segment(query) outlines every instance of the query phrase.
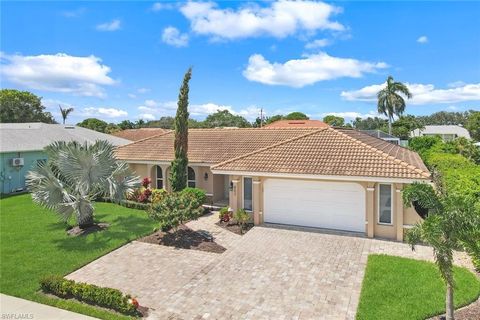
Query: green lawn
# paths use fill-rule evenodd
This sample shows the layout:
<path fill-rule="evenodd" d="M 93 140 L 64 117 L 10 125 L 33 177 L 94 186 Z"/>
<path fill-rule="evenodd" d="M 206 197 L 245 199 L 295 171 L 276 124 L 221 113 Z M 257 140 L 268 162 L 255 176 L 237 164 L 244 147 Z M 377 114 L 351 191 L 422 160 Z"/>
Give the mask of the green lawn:
<path fill-rule="evenodd" d="M 423 319 L 445 312 L 445 286 L 434 263 L 384 255 L 369 255 L 365 276 L 363 282 L 360 300 L 357 312 L 357 319 L 366 319 L 370 320 L 381 319 L 398 320 Z M 454 295 L 455 306 L 457 307 L 465 305 L 477 299 L 480 294 L 480 283 L 476 276 L 465 268 L 455 267 L 454 276 L 456 283 L 456 289 Z"/>
<path fill-rule="evenodd" d="M 0 291 L 3 293 L 43 303 L 105 319 L 124 319 L 128 318 L 86 305 L 74 302 L 50 298 L 38 293 L 39 287 L 39 279 L 43 276 L 49 274 L 58 274 L 65 275 L 134 239 L 151 232 L 156 225 L 143 211 L 131 209 L 108 203 L 95 203 L 95 216 L 97 221 L 110 223 L 110 227 L 106 230 L 85 236 L 72 238 L 67 236 L 64 223 L 60 222 L 57 215 L 34 204 L 29 194 L 0 199 L 0 279 Z"/>

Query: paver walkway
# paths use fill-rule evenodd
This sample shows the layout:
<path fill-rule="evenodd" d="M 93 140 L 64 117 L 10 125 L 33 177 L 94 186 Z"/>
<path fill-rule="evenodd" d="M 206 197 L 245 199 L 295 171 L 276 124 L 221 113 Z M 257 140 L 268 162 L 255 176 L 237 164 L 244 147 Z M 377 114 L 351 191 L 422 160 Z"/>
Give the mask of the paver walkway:
<path fill-rule="evenodd" d="M 90 317 L 65 310 L 45 305 L 11 296 L 0 294 L 0 307 L 1 319 L 22 319 L 45 320 L 94 320 L 97 318 Z"/>
<path fill-rule="evenodd" d="M 236 234 L 216 225 L 219 220 L 218 216 L 218 212 L 213 212 L 203 216 L 197 220 L 191 221 L 187 223 L 187 226 L 194 230 L 203 230 L 209 232 L 214 238 L 217 243 L 222 246 L 228 249 L 232 248 L 236 242 L 243 236 Z"/>
<path fill-rule="evenodd" d="M 150 319 L 354 319 L 359 298 L 367 258 L 370 253 L 382 253 L 432 261 L 432 248 L 420 246 L 413 253 L 407 244 L 367 238 L 317 232 L 308 232 L 303 229 L 255 227 L 245 235 L 230 242 L 226 240 L 222 245 L 230 248 L 222 254 L 213 254 L 192 250 L 179 250 L 135 242 L 108 255 L 77 271 L 68 277 L 78 280 L 84 280 L 92 283 L 111 286 L 138 296 L 140 303 L 153 309 Z M 455 260 L 457 264 L 468 264 L 461 254 L 457 254 Z"/>

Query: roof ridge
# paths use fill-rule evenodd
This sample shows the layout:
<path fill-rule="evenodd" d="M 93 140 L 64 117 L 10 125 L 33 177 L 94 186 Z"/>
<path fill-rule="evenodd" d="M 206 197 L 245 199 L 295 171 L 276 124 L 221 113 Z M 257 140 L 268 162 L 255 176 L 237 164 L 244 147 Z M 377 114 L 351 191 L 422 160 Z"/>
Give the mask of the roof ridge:
<path fill-rule="evenodd" d="M 211 169 L 215 169 L 218 166 L 222 165 L 241 159 L 257 153 L 263 152 L 263 151 L 271 149 L 284 144 L 309 136 L 324 130 L 328 128 L 326 127 L 322 128 L 316 128 L 316 130 L 313 130 L 304 134 L 273 144 L 253 151 L 240 156 L 229 159 L 222 162 L 218 163 L 211 167 Z"/>
<path fill-rule="evenodd" d="M 384 157 L 384 158 L 397 164 L 399 164 L 407 168 L 407 169 L 415 172 L 421 174 L 426 177 L 430 177 L 431 175 L 432 174 L 426 172 L 412 164 L 405 162 L 405 161 L 391 155 L 371 145 L 365 143 L 355 138 L 344 133 L 337 129 L 333 128 L 327 128 L 347 138 L 348 139 L 353 141 L 362 146 L 372 150 Z M 383 139 L 378 139 L 381 140 Z"/>
<path fill-rule="evenodd" d="M 136 141 L 132 141 L 132 142 L 122 146 L 120 146 L 116 149 L 118 149 L 129 146 L 133 145 L 137 143 L 142 142 L 149 139 L 155 138 L 172 133 L 173 131 L 174 130 L 170 130 L 163 132 L 159 134 L 144 138 Z M 124 137 L 123 139 L 125 139 Z M 127 138 L 126 140 L 128 140 Z"/>

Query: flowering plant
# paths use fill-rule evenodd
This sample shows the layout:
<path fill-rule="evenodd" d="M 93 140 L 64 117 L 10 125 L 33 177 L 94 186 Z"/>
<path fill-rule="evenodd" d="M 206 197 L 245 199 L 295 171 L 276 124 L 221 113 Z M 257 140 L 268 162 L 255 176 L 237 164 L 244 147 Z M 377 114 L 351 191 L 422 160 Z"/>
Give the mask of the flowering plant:
<path fill-rule="evenodd" d="M 151 179 L 149 177 L 145 177 L 142 181 L 142 185 L 144 188 L 148 188 L 151 183 Z"/>

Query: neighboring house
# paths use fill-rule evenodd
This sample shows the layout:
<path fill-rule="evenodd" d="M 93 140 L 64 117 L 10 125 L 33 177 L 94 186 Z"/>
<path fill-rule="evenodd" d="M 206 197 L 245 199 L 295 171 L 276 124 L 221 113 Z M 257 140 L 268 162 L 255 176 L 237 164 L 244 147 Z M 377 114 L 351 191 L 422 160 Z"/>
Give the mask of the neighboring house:
<path fill-rule="evenodd" d="M 380 130 L 358 130 L 369 135 L 386 141 L 392 143 L 399 145 L 400 145 L 400 139 L 397 137 L 384 132 Z"/>
<path fill-rule="evenodd" d="M 460 137 L 464 137 L 468 139 L 471 139 L 470 135 L 467 129 L 457 125 L 428 125 L 423 129 L 416 129 L 411 132 L 411 137 L 426 136 L 439 136 L 445 141 L 450 141 L 456 138 Z"/>
<path fill-rule="evenodd" d="M 329 127 L 329 125 L 319 120 L 279 120 L 264 126 L 264 128 L 320 128 Z"/>
<path fill-rule="evenodd" d="M 322 128 L 206 129 L 189 129 L 188 150 L 189 165 L 188 172 L 188 186 L 205 189 L 212 202 L 228 203 L 232 210 L 243 208 L 252 214 L 255 224 L 260 224 L 264 222 L 334 229 L 365 233 L 370 237 L 379 237 L 402 240 L 405 229 L 421 219 L 414 209 L 403 207 L 402 190 L 405 185 L 416 181 L 430 182 L 430 174 L 417 153 L 352 129 Z M 174 156 L 174 132 L 170 132 L 117 148 L 117 157 L 128 162 L 138 175 L 151 177 L 155 187 L 169 189 L 170 164 Z"/>
<path fill-rule="evenodd" d="M 128 129 L 112 133 L 112 135 L 129 140 L 134 141 L 136 141 L 155 136 L 161 134 L 165 133 L 167 130 L 160 128 L 141 128 L 137 129 Z"/>
<path fill-rule="evenodd" d="M 55 141 L 77 141 L 82 143 L 87 142 L 92 143 L 97 140 L 106 140 L 117 146 L 124 145 L 130 143 L 131 141 L 105 134 L 81 127 L 56 124 L 34 123 L 0 123 L 0 178 L 1 186 L 0 193 L 6 194 L 25 190 L 25 175 L 31 168 L 39 162 L 48 160 L 43 148 Z"/>

